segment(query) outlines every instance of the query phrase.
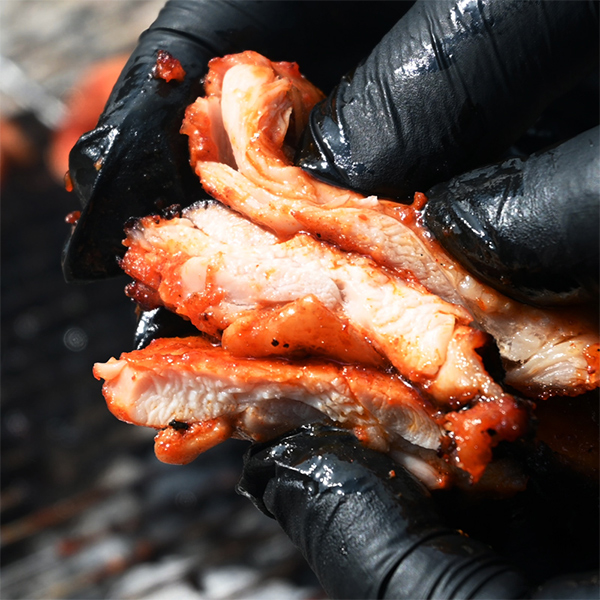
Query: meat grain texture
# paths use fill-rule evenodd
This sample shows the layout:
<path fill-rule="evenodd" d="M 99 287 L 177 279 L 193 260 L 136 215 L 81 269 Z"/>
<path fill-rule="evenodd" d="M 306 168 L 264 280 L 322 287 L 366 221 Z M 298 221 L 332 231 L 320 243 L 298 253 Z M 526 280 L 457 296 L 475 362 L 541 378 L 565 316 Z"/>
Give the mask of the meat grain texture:
<path fill-rule="evenodd" d="M 528 434 L 533 401 L 561 395 L 577 396 L 598 386 L 598 328 L 594 315 L 569 309 L 543 310 L 517 303 L 476 280 L 442 250 L 420 223 L 420 212 L 427 198 L 418 193 L 411 207 L 327 185 L 292 165 L 291 157 L 312 107 L 323 97 L 291 63 L 274 63 L 255 53 L 249 52 L 212 60 L 205 82 L 206 95 L 187 108 L 181 131 L 189 137 L 191 164 L 214 201 L 197 202 L 172 219 L 153 215 L 141 219 L 127 230 L 122 268 L 134 279 L 127 293 L 147 307 L 163 306 L 195 324 L 199 336 L 156 340 L 146 347 L 94 367 L 95 376 L 105 380 L 103 390 L 111 411 L 122 420 L 158 429 L 155 452 L 165 462 L 184 463 L 230 436 L 264 441 L 303 424 L 325 422 L 351 429 L 365 445 L 389 453 L 434 488 L 460 480 L 479 481 L 492 459 L 492 448 L 502 441 L 514 441 Z M 496 342 L 505 373 L 501 382 L 493 379 L 485 368 L 480 351 Z"/>

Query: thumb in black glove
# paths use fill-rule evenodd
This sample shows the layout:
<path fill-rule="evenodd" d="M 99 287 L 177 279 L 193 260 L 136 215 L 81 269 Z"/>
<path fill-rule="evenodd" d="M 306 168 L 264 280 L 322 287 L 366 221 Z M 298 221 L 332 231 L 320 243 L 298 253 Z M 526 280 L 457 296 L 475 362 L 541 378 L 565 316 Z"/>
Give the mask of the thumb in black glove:
<path fill-rule="evenodd" d="M 364 448 L 350 433 L 338 430 L 318 427 L 304 429 L 271 445 L 252 447 L 246 457 L 244 475 L 239 485 L 239 491 L 250 498 L 267 514 L 276 518 L 293 541 L 301 550 L 319 578 L 327 593 L 336 598 L 378 598 L 471 597 L 480 587 L 487 591 L 478 597 L 520 598 L 526 590 L 524 580 L 483 545 L 445 527 L 437 516 L 429 493 L 420 483 L 386 456 Z"/>

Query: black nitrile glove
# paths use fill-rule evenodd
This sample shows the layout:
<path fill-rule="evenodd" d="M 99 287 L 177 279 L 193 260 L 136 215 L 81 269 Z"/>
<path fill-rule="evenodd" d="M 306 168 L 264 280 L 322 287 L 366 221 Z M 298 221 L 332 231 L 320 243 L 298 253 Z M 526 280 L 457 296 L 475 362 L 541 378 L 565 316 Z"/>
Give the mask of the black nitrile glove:
<path fill-rule="evenodd" d="M 537 304 L 558 304 L 576 301 L 597 300 L 600 264 L 600 147 L 599 128 L 594 128 L 551 150 L 531 156 L 527 159 L 513 158 L 502 163 L 478 169 L 431 188 L 424 211 L 424 222 L 443 246 L 472 273 L 514 298 Z"/>
<path fill-rule="evenodd" d="M 519 571 L 484 544 L 445 526 L 428 491 L 406 471 L 385 455 L 366 449 L 348 432 L 328 427 L 317 426 L 303 428 L 270 443 L 253 445 L 246 455 L 243 475 L 237 490 L 251 499 L 260 510 L 276 519 L 303 554 L 331 598 L 390 598 L 401 599 L 438 598 L 598 598 L 598 576 L 593 574 L 578 575 L 549 582 L 535 591 Z"/>
<path fill-rule="evenodd" d="M 598 4 L 593 2 L 526 2 L 509 0 L 417 2 L 350 77 L 346 77 L 323 103 L 314 108 L 296 163 L 321 179 L 370 194 L 410 201 L 416 191 L 424 191 L 431 201 L 426 210 L 426 223 L 449 252 L 475 274 L 507 294 L 528 303 L 549 304 L 598 299 L 600 159 L 597 129 L 544 155 L 525 160 L 514 160 L 463 174 L 502 155 L 538 117 L 546 106 L 586 76 L 598 63 Z M 597 101 L 589 113 L 594 126 L 598 119 Z M 438 183 L 459 176 L 446 184 Z"/>
<path fill-rule="evenodd" d="M 398 18 L 410 7 L 410 3 L 382 2 L 338 2 L 170 0 L 150 28 L 144 33 L 115 86 L 96 128 L 82 137 L 71 151 L 69 173 L 84 210 L 64 251 L 63 270 L 68 281 L 88 281 L 121 274 L 115 257 L 123 254 L 123 226 L 129 218 L 157 212 L 173 204 L 188 205 L 205 195 L 197 178 L 190 167 L 186 136 L 179 133 L 184 111 L 202 92 L 201 80 L 212 57 L 254 49 L 273 60 L 299 61 L 305 73 L 318 85 L 330 88 L 343 72 L 364 56 Z M 167 51 L 180 62 L 186 73 L 184 82 L 166 81 L 152 77 L 158 50 Z"/>
<path fill-rule="evenodd" d="M 296 162 L 315 176 L 365 193 L 411 201 L 415 191 L 423 192 L 435 184 L 496 159 L 533 123 L 547 105 L 591 72 L 598 65 L 598 6 L 595 2 L 498 0 L 419 0 L 381 41 L 366 60 L 341 82 L 328 98 L 313 110 L 304 145 Z"/>

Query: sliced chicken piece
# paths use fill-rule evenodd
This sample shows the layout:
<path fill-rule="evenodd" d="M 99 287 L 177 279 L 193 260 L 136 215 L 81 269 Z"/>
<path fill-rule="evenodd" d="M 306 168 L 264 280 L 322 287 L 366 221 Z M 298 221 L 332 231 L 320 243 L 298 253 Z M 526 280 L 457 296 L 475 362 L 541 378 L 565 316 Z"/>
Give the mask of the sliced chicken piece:
<path fill-rule="evenodd" d="M 318 233 L 319 238 L 335 243 L 347 250 L 361 252 L 372 257 L 380 263 L 398 271 L 411 274 L 431 291 L 466 308 L 481 328 L 492 335 L 496 341 L 506 369 L 506 382 L 528 396 L 539 398 L 546 398 L 555 395 L 578 395 L 599 386 L 598 321 L 596 312 L 585 308 L 537 308 L 512 300 L 474 278 L 444 252 L 420 224 L 414 207 L 380 202 L 386 212 L 379 212 L 371 207 L 355 208 L 326 208 L 308 206 L 292 213 L 304 225 L 306 230 Z"/>
<path fill-rule="evenodd" d="M 172 422 L 185 424 L 218 423 L 219 436 L 212 431 L 208 437 L 220 441 L 231 436 L 257 440 L 269 439 L 292 428 L 315 421 L 332 422 L 357 431 L 360 438 L 372 447 L 385 451 L 400 439 L 426 449 L 438 450 L 445 432 L 432 418 L 434 408 L 399 377 L 376 370 L 357 366 L 344 366 L 313 359 L 297 363 L 281 359 L 246 359 L 233 356 L 224 349 L 198 336 L 187 338 L 167 338 L 153 341 L 147 348 L 131 352 L 94 367 L 94 375 L 105 380 L 103 391 L 110 409 L 119 419 L 147 427 L 166 428 Z"/>
<path fill-rule="evenodd" d="M 382 268 L 369 258 L 340 250 L 302 233 L 284 241 L 217 203 L 205 203 L 185 210 L 182 217 L 169 220 L 153 217 L 142 218 L 128 233 L 127 251 L 122 263 L 124 270 L 145 288 L 153 289 L 166 307 L 189 319 L 200 330 L 229 344 L 228 327 L 240 328 L 236 321 L 256 317 L 258 311 L 303 300 L 306 315 L 311 308 L 304 299 L 309 296 L 319 301 L 312 304 L 316 321 L 324 309 L 339 318 L 347 332 L 387 359 L 404 377 L 426 389 L 440 403 L 465 403 L 479 396 L 500 397 L 505 394 L 486 372 L 476 351 L 487 340 L 483 334 L 468 327 L 470 316 L 463 308 L 443 301 L 416 282 L 408 282 Z M 306 332 L 285 326 L 285 320 L 274 321 L 285 330 L 268 329 L 276 340 L 286 338 L 288 344 L 306 347 Z M 461 372 L 464 376 L 437 378 L 443 365 L 445 372 Z M 340 360 L 339 354 L 331 354 L 322 343 L 322 354 Z M 363 362 L 374 364 L 370 352 Z M 134 285 L 129 294 L 136 299 L 137 289 Z"/>
<path fill-rule="evenodd" d="M 422 460 L 429 464 L 429 485 L 434 488 L 447 482 L 448 469 L 436 456 L 443 455 L 451 468 L 456 467 L 465 470 L 478 481 L 491 457 L 491 447 L 503 439 L 514 439 L 524 433 L 528 414 L 510 398 L 493 401 L 441 417 L 430 403 L 398 376 L 370 368 L 349 365 L 345 366 L 313 359 L 297 362 L 280 359 L 251 359 L 235 357 L 222 348 L 199 337 L 156 339 L 144 349 L 131 352 L 94 367 L 94 376 L 105 380 L 103 391 L 110 410 L 121 420 L 139 425 L 160 429 L 155 445 L 157 455 L 162 461 L 180 464 L 190 462 L 200 453 L 231 437 L 263 441 L 305 424 L 322 422 L 331 423 L 352 430 L 362 442 L 376 450 L 415 457 L 408 465 L 423 474 Z M 460 444 L 451 444 L 452 427 L 456 427 Z"/>

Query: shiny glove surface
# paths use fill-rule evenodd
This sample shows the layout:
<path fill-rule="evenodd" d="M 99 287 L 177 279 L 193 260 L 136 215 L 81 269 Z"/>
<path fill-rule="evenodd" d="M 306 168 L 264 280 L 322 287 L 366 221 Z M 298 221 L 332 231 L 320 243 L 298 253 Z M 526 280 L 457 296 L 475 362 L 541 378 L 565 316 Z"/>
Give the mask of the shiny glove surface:
<path fill-rule="evenodd" d="M 423 192 L 437 183 L 498 158 L 535 120 L 549 103 L 570 88 L 598 64 L 598 10 L 594 2 L 523 2 L 519 0 L 441 0 L 417 2 L 380 42 L 365 61 L 343 79 L 326 100 L 313 110 L 304 145 L 297 159 L 298 164 L 318 177 L 365 193 L 411 201 L 415 191 Z"/>
<path fill-rule="evenodd" d="M 424 222 L 443 246 L 472 273 L 512 297 L 525 302 L 541 305 L 557 305 L 598 299 L 598 275 L 600 268 L 600 130 L 596 128 L 583 133 L 559 146 L 525 159 L 513 158 L 502 163 L 474 170 L 430 189 L 424 212 Z"/>
<path fill-rule="evenodd" d="M 552 580 L 534 589 L 519 570 L 489 547 L 446 525 L 430 493 L 410 474 L 385 455 L 366 449 L 348 432 L 331 427 L 315 426 L 302 428 L 270 443 L 253 445 L 246 454 L 243 475 L 237 490 L 249 498 L 262 512 L 276 519 L 305 557 L 331 598 L 389 598 L 402 599 L 437 598 L 441 599 L 470 598 L 596 598 L 599 590 L 597 573 L 586 573 Z M 491 512 L 486 518 L 494 524 L 495 515 Z"/>
<path fill-rule="evenodd" d="M 598 300 L 599 243 L 600 155 L 597 127 L 566 144 L 528 159 L 524 156 L 465 173 L 515 151 L 512 146 L 550 103 L 579 82 L 598 65 L 598 4 L 590 2 L 522 2 L 518 0 L 442 0 L 438 2 L 417 2 L 355 71 L 344 78 L 326 100 L 314 109 L 296 163 L 318 178 L 363 192 L 410 202 L 416 191 L 425 192 L 429 199 L 425 222 L 444 247 L 471 272 L 509 296 L 529 303 L 547 305 Z M 548 118 L 539 124 L 548 144 L 598 124 L 597 101 L 583 111 L 576 101 L 562 107 L 562 114 L 580 112 L 569 127 L 546 128 Z M 598 98 L 597 81 L 590 86 L 590 96 Z"/>
<path fill-rule="evenodd" d="M 272 444 L 254 445 L 246 456 L 244 474 L 237 488 L 266 514 L 275 518 L 302 552 L 329 595 L 334 598 L 522 598 L 527 589 L 525 581 L 518 572 L 483 544 L 445 526 L 437 514 L 429 492 L 414 478 L 385 455 L 366 449 L 348 432 L 326 427 L 302 428 Z"/>

